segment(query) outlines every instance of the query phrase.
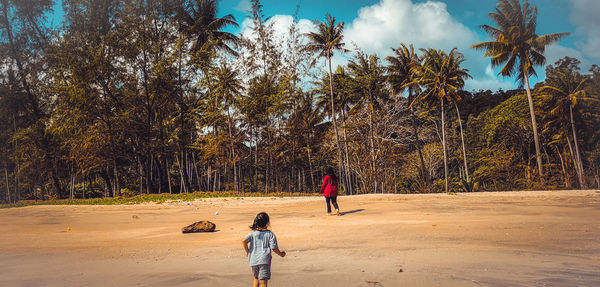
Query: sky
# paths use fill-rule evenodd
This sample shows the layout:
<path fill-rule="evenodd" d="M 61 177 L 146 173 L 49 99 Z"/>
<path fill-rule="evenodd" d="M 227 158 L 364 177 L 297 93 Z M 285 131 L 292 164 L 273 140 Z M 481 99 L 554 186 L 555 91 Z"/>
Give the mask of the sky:
<path fill-rule="evenodd" d="M 262 0 L 263 14 L 274 22 L 275 31 L 280 37 L 284 37 L 299 4 L 298 17 L 301 32 L 315 31 L 314 20 L 324 21 L 326 12 L 335 17 L 337 21 L 345 23 L 344 36 L 346 48 L 352 50 L 356 47 L 368 54 L 375 53 L 382 59 L 392 54 L 392 47 L 398 47 L 400 43 L 412 44 L 417 48 L 435 48 L 450 51 L 453 47 L 465 55 L 464 67 L 468 69 L 473 79 L 467 80 L 465 90 L 481 90 L 514 89 L 516 85 L 514 78 L 504 78 L 497 75 L 499 68 L 492 69 L 490 59 L 484 57 L 482 52 L 469 48 L 473 44 L 491 40 L 478 26 L 485 24 L 496 26 L 488 17 L 488 13 L 495 10 L 497 0 L 293 0 Z M 562 32 L 572 33 L 546 49 L 547 64 L 552 64 L 565 56 L 578 58 L 582 63 L 582 71 L 586 72 L 592 64 L 600 64 L 600 0 L 528 0 L 538 8 L 537 31 L 538 35 Z M 232 14 L 240 25 L 236 28 L 230 28 L 230 32 L 247 34 L 251 27 L 249 18 L 250 0 L 220 0 L 218 17 Z M 55 25 L 59 24 L 63 16 L 60 1 L 55 4 L 55 13 L 48 18 Z M 333 57 L 334 65 L 344 65 L 353 56 L 352 52 L 344 55 L 338 53 Z M 538 76 L 530 79 L 532 85 L 544 79 L 544 67 L 536 67 Z"/>

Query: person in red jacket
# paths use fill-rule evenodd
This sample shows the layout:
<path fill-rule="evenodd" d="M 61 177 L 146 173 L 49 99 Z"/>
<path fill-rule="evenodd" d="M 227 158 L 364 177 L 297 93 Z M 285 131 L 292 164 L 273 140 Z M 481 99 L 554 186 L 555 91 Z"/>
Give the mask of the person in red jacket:
<path fill-rule="evenodd" d="M 320 192 L 324 194 L 326 201 L 327 211 L 327 215 L 331 215 L 331 211 L 330 202 L 334 207 L 338 216 L 340 215 L 339 208 L 337 202 L 337 197 L 338 193 L 337 189 L 338 183 L 338 179 L 334 172 L 333 168 L 329 167 L 326 170 L 326 174 L 324 177 L 322 186 Z"/>

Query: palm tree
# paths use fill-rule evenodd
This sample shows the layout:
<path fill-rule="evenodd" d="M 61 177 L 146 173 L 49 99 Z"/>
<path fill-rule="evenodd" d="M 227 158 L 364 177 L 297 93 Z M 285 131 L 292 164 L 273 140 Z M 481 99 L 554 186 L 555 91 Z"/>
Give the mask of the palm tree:
<path fill-rule="evenodd" d="M 346 121 L 357 101 L 355 95 L 352 91 L 352 78 L 350 77 L 342 66 L 338 66 L 334 74 L 333 83 L 337 88 L 334 94 L 335 102 L 335 109 L 340 111 L 342 119 L 342 132 L 343 154 L 345 165 L 345 169 L 347 185 L 346 187 L 350 194 L 353 194 L 354 187 L 353 189 L 350 167 L 351 163 L 348 150 L 348 142 L 346 128 Z M 319 81 L 315 82 L 316 88 L 312 91 L 319 95 L 317 98 L 317 107 L 326 111 L 331 101 L 329 94 L 330 88 L 329 75 L 324 75 Z"/>
<path fill-rule="evenodd" d="M 344 179 L 342 172 L 344 164 L 342 157 L 340 142 L 337 128 L 334 98 L 333 87 L 333 78 L 331 65 L 331 61 L 334 51 L 347 52 L 349 51 L 344 48 L 343 36 L 344 22 L 335 23 L 335 17 L 334 17 L 326 13 L 326 22 L 317 21 L 318 31 L 305 34 L 311 42 L 304 47 L 308 52 L 318 53 L 317 59 L 324 56 L 328 61 L 329 73 L 331 108 L 331 116 L 332 118 L 338 153 L 338 158 L 339 164 L 338 169 L 340 178 Z M 344 187 L 348 186 L 344 183 Z"/>
<path fill-rule="evenodd" d="M 238 27 L 235 17 L 230 14 L 220 18 L 217 17 L 217 0 L 194 0 L 190 1 L 184 1 L 181 5 L 177 7 L 177 19 L 179 23 L 179 30 L 185 35 L 192 38 L 193 44 L 190 52 L 197 55 L 202 67 L 207 65 L 213 51 L 217 49 L 234 55 L 238 54 L 229 46 L 234 45 L 239 41 L 238 37 L 229 32 L 223 31 L 227 26 L 231 26 Z"/>
<path fill-rule="evenodd" d="M 536 74 L 533 66 L 538 65 L 544 65 L 546 60 L 544 56 L 545 47 L 557 41 L 570 33 L 557 33 L 540 36 L 536 35 L 537 9 L 534 5 L 530 5 L 527 0 L 523 0 L 523 6 L 519 0 L 499 0 L 496 11 L 489 13 L 490 18 L 496 22 L 498 28 L 485 25 L 479 26 L 495 40 L 474 44 L 472 48 L 486 51 L 485 56 L 490 56 L 492 67 L 503 66 L 499 74 L 510 77 L 518 71 L 518 81 L 525 86 L 527 94 L 536 150 L 536 156 L 539 174 L 543 182 L 543 170 L 537 126 L 529 82 L 529 77 Z"/>
<path fill-rule="evenodd" d="M 316 187 L 313 172 L 313 168 L 312 161 L 314 144 L 312 144 L 315 140 L 314 135 L 317 128 L 323 121 L 326 113 L 314 103 L 314 97 L 312 93 L 301 93 L 299 99 L 297 109 L 290 117 L 290 126 L 297 128 L 299 137 L 304 139 L 306 144 L 303 148 L 306 150 L 308 159 L 311 183 L 311 187 Z"/>
<path fill-rule="evenodd" d="M 417 78 L 416 68 L 421 64 L 421 60 L 415 52 L 412 43 L 408 48 L 405 44 L 401 44 L 398 48 L 392 48 L 392 49 L 396 55 L 385 57 L 389 64 L 386 68 L 387 72 L 387 81 L 394 93 L 400 93 L 408 89 L 408 100 L 411 113 L 413 132 L 415 139 L 415 145 L 417 149 L 420 160 L 423 179 L 426 184 L 430 184 L 429 176 L 426 169 L 418 134 L 416 117 L 413 104 L 415 94 L 419 91 L 419 86 L 416 82 Z"/>
<path fill-rule="evenodd" d="M 455 93 L 450 96 L 450 100 L 451 100 L 456 110 L 458 119 L 460 132 L 461 136 L 461 140 L 462 148 L 463 158 L 465 173 L 465 178 L 467 183 L 470 183 L 466 153 L 466 149 L 465 146 L 463 129 L 462 125 L 462 121 L 460 113 L 458 106 L 458 101 L 459 103 L 462 99 L 458 93 Z"/>
<path fill-rule="evenodd" d="M 211 83 L 213 92 L 219 97 L 218 102 L 222 102 L 227 113 L 228 121 L 228 129 L 230 141 L 231 155 L 233 166 L 234 185 L 238 191 L 239 190 L 236 164 L 237 160 L 235 150 L 233 131 L 233 118 L 231 114 L 231 109 L 236 105 L 237 101 L 236 96 L 242 88 L 241 82 L 238 75 L 237 71 L 232 69 L 224 61 L 218 67 L 214 68 Z"/>
<path fill-rule="evenodd" d="M 550 97 L 556 97 L 555 107 L 548 114 L 559 117 L 568 115 L 568 125 L 571 130 L 573 143 L 575 151 L 573 156 L 573 160 L 578 177 L 580 188 L 585 188 L 585 184 L 583 178 L 583 169 L 582 160 L 577 137 L 574 118 L 574 109 L 578 101 L 586 97 L 585 86 L 590 78 L 580 74 L 579 72 L 573 71 L 565 67 L 559 67 L 555 69 L 548 69 L 552 72 L 547 73 L 546 85 L 540 88 L 540 92 L 548 92 Z"/>
<path fill-rule="evenodd" d="M 427 105 L 432 106 L 439 104 L 441 112 L 442 143 L 444 159 L 445 191 L 448 192 L 448 173 L 447 154 L 445 130 L 445 102 L 450 101 L 457 96 L 457 92 L 464 86 L 464 80 L 470 77 L 467 70 L 459 66 L 465 60 L 463 55 L 454 48 L 447 54 L 440 50 L 433 49 L 421 50 L 423 53 L 423 64 L 417 68 L 418 77 L 417 81 L 425 91 L 420 95 L 419 100 Z"/>
<path fill-rule="evenodd" d="M 350 60 L 348 64 L 348 68 L 353 78 L 355 84 L 356 94 L 359 95 L 359 100 L 367 103 L 369 114 L 369 122 L 370 136 L 369 134 L 371 165 L 371 179 L 374 183 L 374 191 L 377 192 L 377 170 L 375 152 L 375 144 L 374 139 L 375 135 L 374 126 L 374 117 L 375 109 L 378 108 L 379 100 L 384 94 L 383 92 L 385 80 L 383 69 L 378 62 L 378 57 L 374 54 L 368 56 L 362 53 L 359 53 L 356 60 Z"/>
<path fill-rule="evenodd" d="M 192 61 L 198 65 L 206 76 L 210 73 L 209 69 L 216 50 L 223 51 L 227 53 L 235 55 L 237 53 L 229 46 L 237 44 L 239 38 L 230 32 L 222 31 L 228 26 L 238 26 L 238 25 L 233 15 L 229 14 L 221 18 L 217 17 L 217 0 L 192 0 L 190 1 L 182 1 L 174 6 L 176 18 L 179 25 L 178 29 L 182 36 L 189 38 L 192 42 L 192 46 L 189 52 L 192 57 Z M 189 108 L 185 101 L 185 94 L 183 90 L 182 71 L 182 63 L 184 43 L 184 38 L 180 37 L 178 45 L 179 53 L 179 86 L 180 126 L 180 144 L 182 152 L 182 160 L 183 166 L 186 166 L 187 158 L 185 148 L 188 144 L 189 133 L 186 121 L 189 113 Z M 184 171 L 184 183 L 189 191 L 190 185 L 187 179 L 187 175 Z"/>

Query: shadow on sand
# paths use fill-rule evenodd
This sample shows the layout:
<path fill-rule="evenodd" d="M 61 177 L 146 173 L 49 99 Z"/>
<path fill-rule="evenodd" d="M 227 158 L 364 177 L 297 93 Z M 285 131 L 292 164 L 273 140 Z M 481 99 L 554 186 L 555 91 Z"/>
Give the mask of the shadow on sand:
<path fill-rule="evenodd" d="M 340 212 L 340 216 L 345 216 L 343 215 L 351 214 L 364 211 L 366 209 L 357 209 L 348 211 Z"/>

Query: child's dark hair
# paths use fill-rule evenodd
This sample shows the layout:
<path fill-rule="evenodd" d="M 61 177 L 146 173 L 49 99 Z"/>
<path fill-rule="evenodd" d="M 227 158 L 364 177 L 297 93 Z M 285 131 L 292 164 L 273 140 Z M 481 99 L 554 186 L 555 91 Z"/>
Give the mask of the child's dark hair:
<path fill-rule="evenodd" d="M 331 167 L 327 167 L 325 171 L 327 176 L 328 174 L 333 180 L 337 180 L 338 179 L 333 168 Z"/>
<path fill-rule="evenodd" d="M 269 218 L 268 214 L 265 212 L 262 212 L 258 213 L 254 220 L 253 224 L 249 227 L 251 228 L 249 229 L 256 230 L 259 228 L 266 228 L 270 221 Z"/>

